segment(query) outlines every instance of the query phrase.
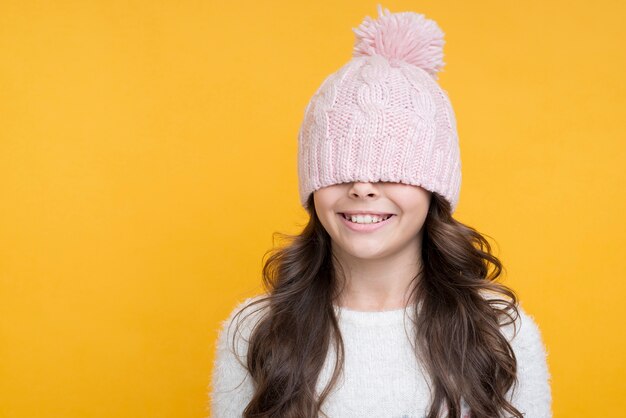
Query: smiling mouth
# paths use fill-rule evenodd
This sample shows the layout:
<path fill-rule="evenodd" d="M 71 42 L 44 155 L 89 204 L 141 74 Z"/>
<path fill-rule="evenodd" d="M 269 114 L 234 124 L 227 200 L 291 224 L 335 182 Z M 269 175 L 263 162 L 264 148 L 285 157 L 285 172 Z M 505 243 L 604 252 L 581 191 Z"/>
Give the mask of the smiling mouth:
<path fill-rule="evenodd" d="M 339 213 L 343 218 L 350 222 L 357 224 L 374 224 L 385 221 L 394 216 L 393 214 L 381 215 L 373 215 L 380 220 L 373 222 L 353 222 L 352 217 L 356 218 L 358 216 L 363 218 L 366 216 L 370 216 L 371 219 L 372 215 L 357 215 L 349 216 L 344 213 Z"/>

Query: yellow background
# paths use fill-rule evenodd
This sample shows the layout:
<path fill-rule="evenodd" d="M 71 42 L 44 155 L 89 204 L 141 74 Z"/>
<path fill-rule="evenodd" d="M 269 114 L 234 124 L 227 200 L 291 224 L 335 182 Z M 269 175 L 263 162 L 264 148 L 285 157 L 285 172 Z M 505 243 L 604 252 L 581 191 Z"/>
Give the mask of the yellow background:
<path fill-rule="evenodd" d="M 263 253 L 271 248 L 273 231 L 296 233 L 307 219 L 297 197 L 296 137 L 306 104 L 323 79 L 350 59 L 355 28 L 366 15 L 376 17 L 376 1 L 82 1 L 0 1 L 0 418 L 204 417 L 218 326 L 238 301 L 259 291 Z M 415 10 L 437 21 L 446 34 L 445 65 L 439 84 L 448 91 L 457 116 L 464 178 L 456 218 L 493 238 L 507 274 L 502 281 L 515 289 L 542 329 L 552 375 L 555 417 L 619 417 L 626 411 L 624 330 L 625 196 L 625 17 L 623 1 L 437 1 L 390 1 L 381 4 L 393 11 Z"/>

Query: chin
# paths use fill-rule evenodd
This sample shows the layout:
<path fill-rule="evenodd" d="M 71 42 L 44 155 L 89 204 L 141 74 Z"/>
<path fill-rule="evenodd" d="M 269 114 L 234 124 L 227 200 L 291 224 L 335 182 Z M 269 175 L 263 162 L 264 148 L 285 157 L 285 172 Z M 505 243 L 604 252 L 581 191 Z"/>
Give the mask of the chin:
<path fill-rule="evenodd" d="M 375 259 L 382 258 L 386 255 L 384 249 L 376 248 L 377 249 L 363 248 L 352 248 L 348 253 L 354 257 L 366 260 L 369 259 Z"/>

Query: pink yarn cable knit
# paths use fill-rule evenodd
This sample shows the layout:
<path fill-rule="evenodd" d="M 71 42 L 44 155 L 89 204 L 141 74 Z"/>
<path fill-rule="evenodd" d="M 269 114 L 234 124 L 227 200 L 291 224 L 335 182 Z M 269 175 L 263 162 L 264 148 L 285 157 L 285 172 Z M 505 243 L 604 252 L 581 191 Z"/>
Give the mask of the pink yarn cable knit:
<path fill-rule="evenodd" d="M 340 183 L 358 181 L 375 182 L 379 181 L 396 182 L 415 185 L 440 194 L 450 202 L 453 213 L 457 206 L 461 181 L 461 164 L 455 116 L 447 94 L 437 83 L 437 74 L 443 66 L 443 33 L 435 22 L 413 12 L 392 13 L 378 5 L 379 19 L 365 18 L 359 27 L 353 30 L 356 36 L 352 59 L 324 80 L 307 105 L 298 135 L 298 168 L 300 201 L 305 208 L 310 193 L 327 186 Z"/>

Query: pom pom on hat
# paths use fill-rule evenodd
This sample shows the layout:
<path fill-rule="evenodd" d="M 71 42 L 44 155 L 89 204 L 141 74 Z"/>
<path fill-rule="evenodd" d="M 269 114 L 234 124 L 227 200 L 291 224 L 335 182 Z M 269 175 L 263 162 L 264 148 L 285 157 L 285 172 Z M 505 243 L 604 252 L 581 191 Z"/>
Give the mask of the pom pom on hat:
<path fill-rule="evenodd" d="M 353 28 L 356 38 L 353 53 L 353 57 L 377 55 L 383 56 L 390 60 L 399 59 L 421 68 L 430 74 L 433 78 L 437 79 L 437 74 L 444 65 L 443 56 L 444 34 L 435 21 L 428 19 L 422 14 L 411 12 L 390 13 L 389 9 L 384 9 L 378 4 L 379 17 L 375 20 L 367 16 L 357 28 Z"/>

